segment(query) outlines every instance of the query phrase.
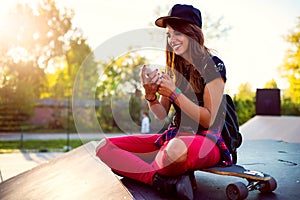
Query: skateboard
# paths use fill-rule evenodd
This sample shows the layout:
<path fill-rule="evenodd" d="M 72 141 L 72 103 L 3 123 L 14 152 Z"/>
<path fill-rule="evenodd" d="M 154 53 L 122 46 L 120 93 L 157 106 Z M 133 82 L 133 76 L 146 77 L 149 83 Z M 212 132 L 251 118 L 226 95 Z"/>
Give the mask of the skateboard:
<path fill-rule="evenodd" d="M 277 188 L 277 183 L 275 179 L 271 176 L 262 172 L 249 170 L 239 165 L 231 165 L 233 166 L 225 167 L 215 167 L 207 168 L 200 171 L 202 171 L 220 175 L 240 177 L 240 178 L 244 178 L 248 181 L 248 185 L 247 185 L 242 182 L 238 182 L 230 184 L 226 187 L 226 194 L 228 199 L 233 200 L 239 200 L 246 199 L 248 195 L 248 192 L 254 190 L 258 190 L 263 193 L 269 193 L 273 191 Z"/>

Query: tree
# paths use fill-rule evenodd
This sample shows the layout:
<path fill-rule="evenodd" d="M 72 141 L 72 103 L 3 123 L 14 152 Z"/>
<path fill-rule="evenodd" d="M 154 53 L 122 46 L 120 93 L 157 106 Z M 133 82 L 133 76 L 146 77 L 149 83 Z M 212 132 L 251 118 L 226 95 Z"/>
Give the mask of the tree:
<path fill-rule="evenodd" d="M 236 106 L 236 110 L 238 117 L 240 125 L 241 124 L 245 123 L 247 121 L 252 118 L 255 114 L 255 94 L 256 93 L 252 92 L 251 85 L 248 83 L 244 83 L 239 86 L 237 95 L 235 96 L 234 101 Z"/>
<path fill-rule="evenodd" d="M 287 50 L 286 53 L 283 64 L 279 67 L 280 72 L 281 72 L 283 77 L 287 79 L 289 83 L 289 87 L 285 92 L 285 97 L 290 99 L 293 102 L 299 106 L 300 104 L 300 17 L 298 17 L 298 21 L 295 28 L 291 33 L 286 36 L 286 41 L 291 44 L 290 45 L 290 49 Z"/>
<path fill-rule="evenodd" d="M 285 89 L 284 92 L 281 103 L 281 114 L 286 115 L 300 115 L 300 17 L 298 17 L 298 21 L 294 30 L 289 34 L 285 37 L 286 41 L 290 44 L 290 49 L 287 50 L 284 58 L 283 63 L 279 68 L 279 70 L 283 78 L 287 79 L 289 84 L 289 88 Z"/>
<path fill-rule="evenodd" d="M 57 100 L 66 101 L 68 110 L 62 118 L 64 126 L 73 131 L 75 131 L 75 128 L 72 117 L 71 99 L 73 92 L 73 88 L 76 78 L 81 80 L 85 78 L 89 77 L 89 80 L 81 81 L 81 85 L 76 85 L 77 97 L 81 97 L 86 94 L 78 94 L 78 92 L 87 92 L 93 90 L 95 91 L 95 86 L 96 78 L 95 76 L 79 73 L 80 68 L 85 61 L 86 67 L 87 65 L 90 70 L 86 72 L 91 73 L 97 69 L 97 64 L 94 60 L 94 56 L 92 51 L 90 47 L 87 43 L 85 39 L 81 37 L 72 38 L 69 42 L 69 48 L 63 56 L 57 58 L 55 63 L 62 66 L 53 73 L 47 73 L 48 87 L 49 85 L 47 92 L 43 96 L 52 98 Z M 83 77 L 76 77 L 78 76 L 85 76 Z M 60 118 L 62 116 L 57 116 Z"/>
<path fill-rule="evenodd" d="M 103 73 L 98 76 L 100 76 L 96 93 L 96 98 L 102 101 L 102 105 L 98 108 L 97 113 L 100 124 L 102 128 L 105 132 L 120 131 L 138 131 L 136 127 L 140 125 L 141 110 L 147 106 L 142 103 L 140 86 L 140 68 L 143 64 L 147 64 L 146 59 L 135 53 L 128 53 L 116 59 L 112 58 L 109 63 L 100 63 Z M 131 118 L 133 123 L 128 123 Z"/>
<path fill-rule="evenodd" d="M 276 81 L 273 79 L 267 82 L 266 83 L 264 86 L 264 88 L 278 88 Z"/>
<path fill-rule="evenodd" d="M 35 68 L 32 62 L 16 62 L 11 61 L 1 65 L 1 69 L 3 78 L 0 87 L 0 124 L 1 130 L 6 131 L 13 131 L 23 129 L 30 128 L 25 122 L 31 117 L 33 113 L 34 103 L 33 99 L 37 99 L 39 96 L 40 88 L 43 83 L 43 73 L 41 69 Z"/>
<path fill-rule="evenodd" d="M 54 0 L 43 0 L 34 7 L 28 4 L 17 4 L 15 9 L 10 12 L 7 18 L 7 27 L 6 31 L 0 33 L 0 52 L 4 55 L 0 59 L 0 88 L 1 98 L 0 96 L 1 107 L 5 107 L 8 103 L 16 106 L 10 108 L 12 113 L 16 113 L 21 114 L 17 110 L 23 113 L 27 118 L 22 121 L 26 121 L 33 112 L 33 103 L 41 97 L 69 97 L 73 91 L 66 89 L 71 87 L 76 71 L 76 67 L 79 68 L 82 57 L 91 52 L 89 48 L 78 29 L 72 26 L 73 10 L 65 8 L 58 8 Z M 63 63 L 65 68 L 58 71 L 55 84 L 50 82 L 55 78 L 50 78 L 47 83 L 46 74 L 47 70 L 55 67 L 59 63 Z M 71 56 L 78 50 L 82 48 L 86 49 L 79 52 L 86 51 L 82 56 L 76 54 L 75 58 Z M 49 85 L 54 87 L 47 87 Z"/>

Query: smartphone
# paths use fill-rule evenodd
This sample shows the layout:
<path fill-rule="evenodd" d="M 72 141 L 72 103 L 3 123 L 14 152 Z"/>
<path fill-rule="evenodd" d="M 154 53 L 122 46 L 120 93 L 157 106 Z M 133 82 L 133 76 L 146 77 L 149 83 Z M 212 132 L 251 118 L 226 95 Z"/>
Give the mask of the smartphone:
<path fill-rule="evenodd" d="M 147 65 L 146 68 L 146 78 L 149 78 L 149 74 L 151 74 L 154 70 L 158 70 L 159 73 L 162 74 L 162 72 L 165 72 L 165 69 L 166 67 L 162 65 Z"/>

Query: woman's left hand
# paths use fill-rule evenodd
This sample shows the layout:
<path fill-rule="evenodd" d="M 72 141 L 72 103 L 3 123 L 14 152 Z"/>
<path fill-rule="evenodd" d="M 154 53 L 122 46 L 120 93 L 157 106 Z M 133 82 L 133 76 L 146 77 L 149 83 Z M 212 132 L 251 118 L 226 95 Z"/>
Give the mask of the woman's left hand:
<path fill-rule="evenodd" d="M 169 97 L 176 88 L 176 86 L 172 79 L 168 74 L 164 73 L 162 73 L 162 76 L 160 78 L 157 82 L 158 86 L 159 85 L 158 89 L 158 93 L 163 96 L 168 97 Z"/>
<path fill-rule="evenodd" d="M 159 75 L 158 70 L 153 70 L 155 71 L 149 72 L 147 72 L 147 69 L 146 65 L 143 65 L 141 73 L 141 78 L 142 84 L 144 88 L 145 92 L 145 95 L 146 99 L 151 100 L 155 99 L 156 98 L 156 94 L 158 87 L 157 81 L 159 80 Z M 148 70 L 149 71 L 149 68 Z"/>

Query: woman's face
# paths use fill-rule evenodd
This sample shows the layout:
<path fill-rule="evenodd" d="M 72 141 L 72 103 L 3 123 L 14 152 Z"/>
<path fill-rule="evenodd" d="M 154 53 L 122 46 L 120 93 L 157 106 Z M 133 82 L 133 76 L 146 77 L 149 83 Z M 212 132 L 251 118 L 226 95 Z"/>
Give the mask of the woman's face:
<path fill-rule="evenodd" d="M 167 32 L 167 41 L 170 46 L 175 53 L 175 54 L 179 55 L 183 57 L 188 57 L 188 52 L 189 40 L 187 36 L 182 33 L 175 30 L 170 26 L 168 24 L 166 28 Z"/>

